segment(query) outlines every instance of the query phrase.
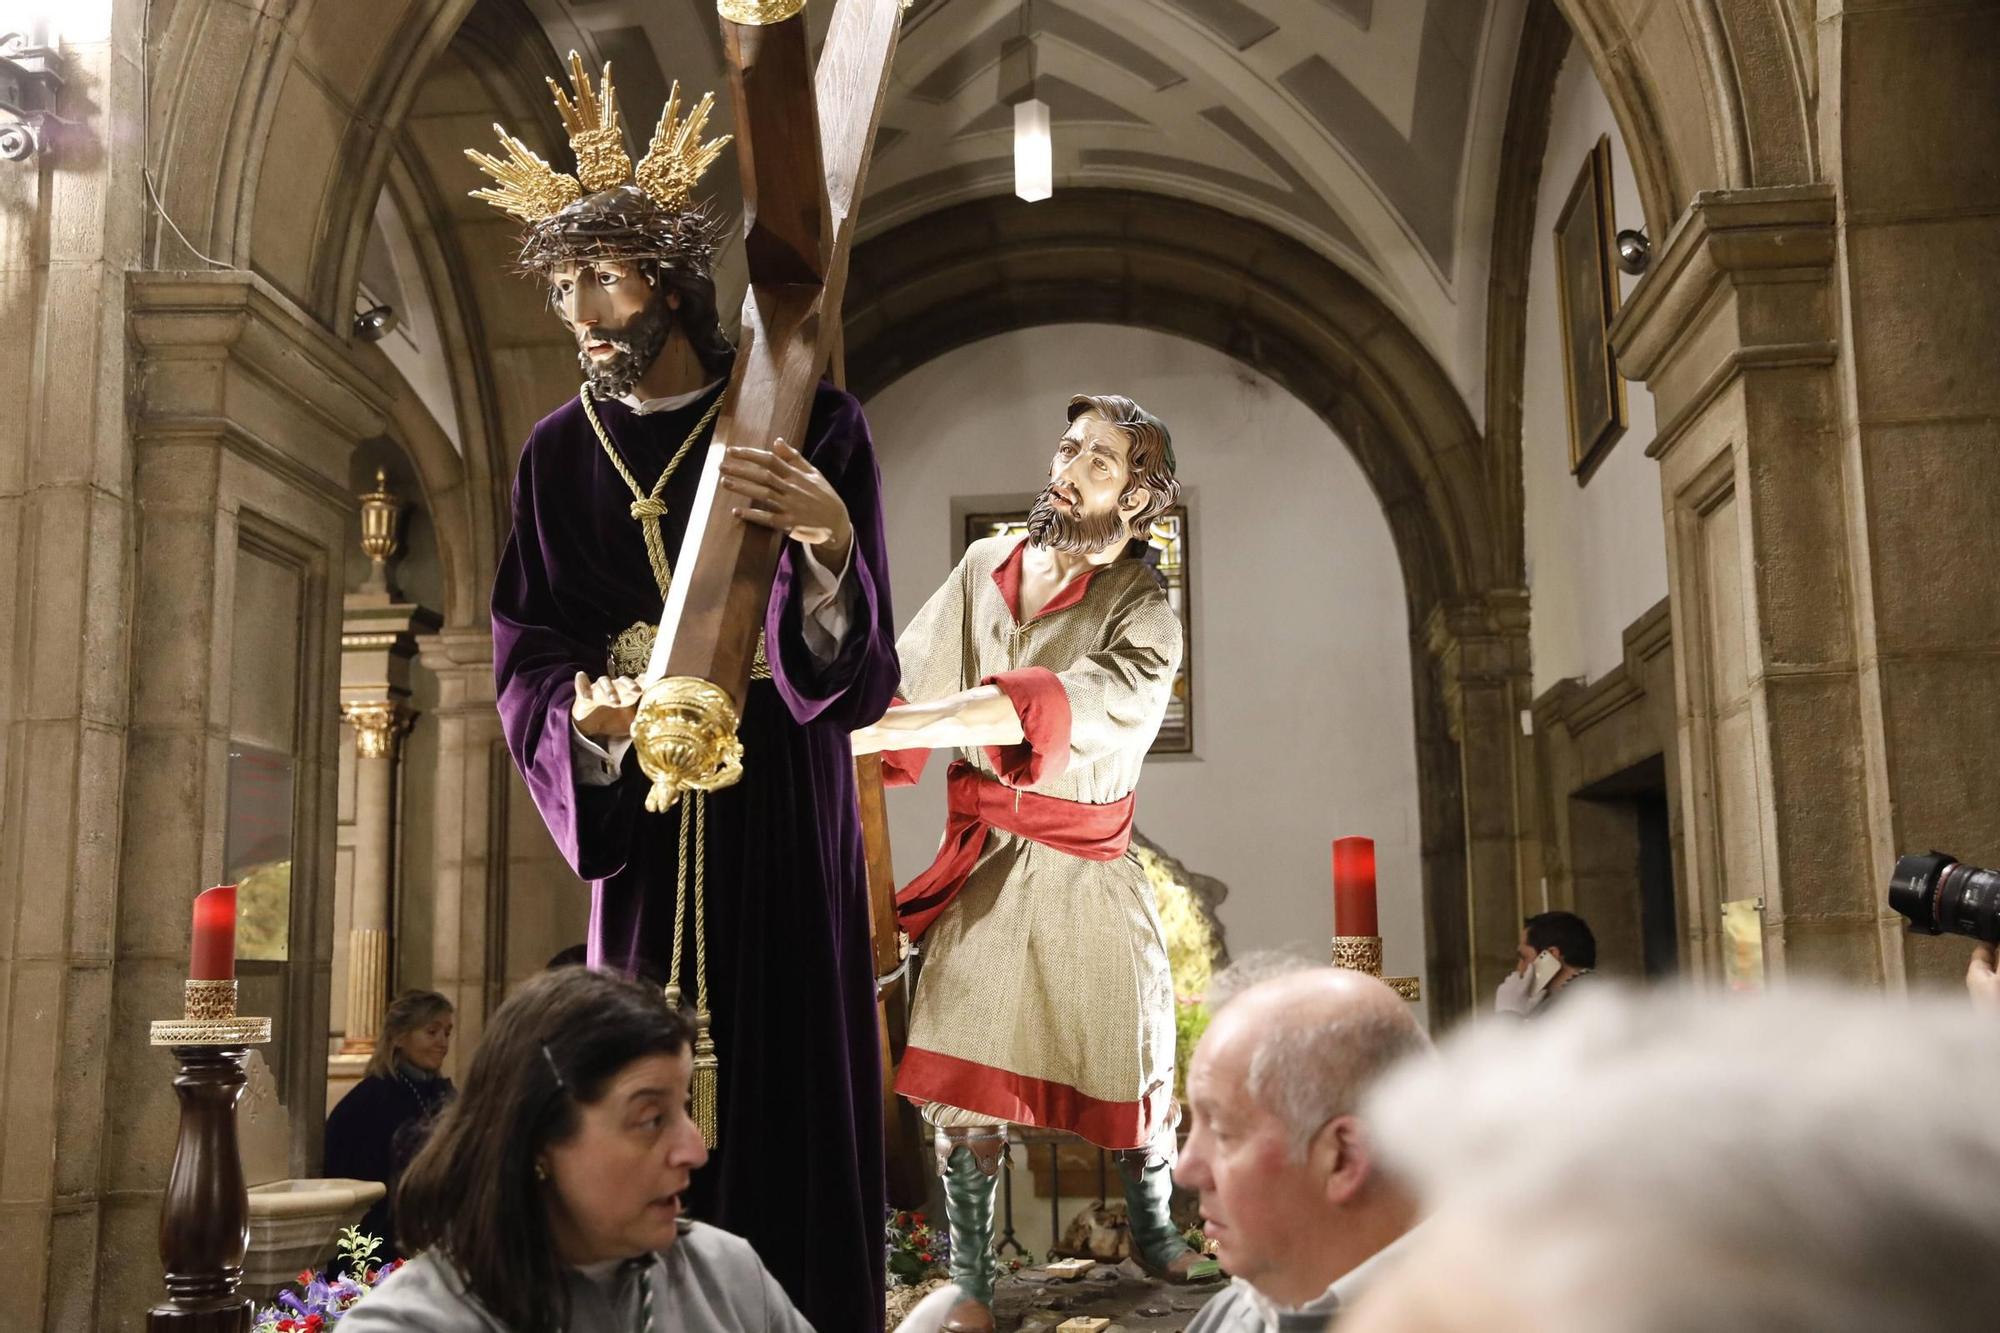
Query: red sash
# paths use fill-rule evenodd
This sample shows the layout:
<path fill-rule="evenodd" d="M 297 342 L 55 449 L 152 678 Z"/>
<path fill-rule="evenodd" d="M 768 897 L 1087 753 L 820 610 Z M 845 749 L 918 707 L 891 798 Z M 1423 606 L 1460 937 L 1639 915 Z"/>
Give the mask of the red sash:
<path fill-rule="evenodd" d="M 990 828 L 1013 833 L 1072 856 L 1097 861 L 1112 861 L 1124 855 L 1130 843 L 1137 793 L 1106 805 L 1077 802 L 1009 787 L 987 776 L 965 760 L 957 760 L 948 769 L 948 807 L 945 839 L 933 864 L 896 895 L 898 921 L 913 939 L 919 938 L 957 895 L 977 862 Z"/>

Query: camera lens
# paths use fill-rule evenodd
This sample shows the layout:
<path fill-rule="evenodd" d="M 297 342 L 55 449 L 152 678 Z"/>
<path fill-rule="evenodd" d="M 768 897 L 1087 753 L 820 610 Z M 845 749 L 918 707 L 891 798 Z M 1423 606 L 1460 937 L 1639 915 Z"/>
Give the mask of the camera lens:
<path fill-rule="evenodd" d="M 1912 922 L 1912 928 L 1931 934 L 1955 933 L 1990 943 L 2000 943 L 2000 872 L 1967 865 L 1945 854 L 1933 853 L 1899 857 L 1889 885 L 1889 906 Z"/>

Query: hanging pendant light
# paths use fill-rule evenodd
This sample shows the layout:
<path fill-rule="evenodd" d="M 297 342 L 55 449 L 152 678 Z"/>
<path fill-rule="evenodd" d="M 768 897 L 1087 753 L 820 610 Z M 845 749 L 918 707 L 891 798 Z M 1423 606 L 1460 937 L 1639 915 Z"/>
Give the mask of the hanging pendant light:
<path fill-rule="evenodd" d="M 1035 202 L 1049 198 L 1052 193 L 1052 144 L 1048 104 L 1036 97 L 1014 103 L 1014 152 L 1015 194 L 1024 201 Z"/>
<path fill-rule="evenodd" d="M 1015 194 L 1025 202 L 1036 202 L 1051 197 L 1053 186 L 1053 160 L 1050 107 L 1039 95 L 1037 54 L 1032 33 L 1030 0 L 1024 0 L 1021 12 L 1021 34 L 1004 42 L 1000 61 L 1000 101 L 1014 107 L 1014 146 Z"/>

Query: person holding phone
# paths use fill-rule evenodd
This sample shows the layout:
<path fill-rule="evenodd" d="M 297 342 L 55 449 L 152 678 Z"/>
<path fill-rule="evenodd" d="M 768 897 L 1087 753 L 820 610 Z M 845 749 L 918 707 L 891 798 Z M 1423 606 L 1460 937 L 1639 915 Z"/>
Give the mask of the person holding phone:
<path fill-rule="evenodd" d="M 1593 932 L 1581 917 L 1565 911 L 1549 911 L 1526 918 L 1518 949 L 1518 964 L 1496 991 L 1495 1012 L 1523 1018 L 1544 1013 L 1573 980 L 1594 970 L 1596 949 Z"/>

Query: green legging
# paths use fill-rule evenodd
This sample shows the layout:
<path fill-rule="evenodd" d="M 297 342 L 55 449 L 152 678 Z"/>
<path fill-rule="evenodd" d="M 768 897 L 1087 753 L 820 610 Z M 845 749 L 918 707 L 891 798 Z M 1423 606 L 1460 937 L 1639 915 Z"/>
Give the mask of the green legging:
<path fill-rule="evenodd" d="M 997 1175 L 983 1172 L 971 1148 L 954 1145 L 944 1161 L 943 1175 L 950 1240 L 949 1276 L 964 1295 L 990 1306 L 999 1265 L 993 1250 L 994 1198 Z"/>
<path fill-rule="evenodd" d="M 1170 1162 L 1165 1156 L 1141 1149 L 1113 1154 L 1123 1182 L 1134 1254 L 1146 1268 L 1161 1272 L 1190 1249 L 1170 1217 L 1170 1202 L 1173 1185 Z"/>

